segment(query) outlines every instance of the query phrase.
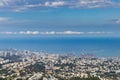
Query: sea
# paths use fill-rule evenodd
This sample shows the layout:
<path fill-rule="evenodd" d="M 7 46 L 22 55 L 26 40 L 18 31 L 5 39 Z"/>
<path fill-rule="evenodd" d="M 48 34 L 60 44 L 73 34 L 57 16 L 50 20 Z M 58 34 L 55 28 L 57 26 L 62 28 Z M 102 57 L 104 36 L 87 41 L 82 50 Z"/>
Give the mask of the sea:
<path fill-rule="evenodd" d="M 73 54 L 77 55 L 86 54 L 92 54 L 96 56 L 109 57 L 120 57 L 120 38 L 90 38 L 74 37 L 37 37 L 33 38 L 35 37 L 32 37 L 28 38 L 1 38 L 0 41 L 0 47 L 1 51 L 3 49 L 8 49 L 10 48 L 22 50 L 39 51 L 48 52 L 46 53 L 55 54 Z"/>

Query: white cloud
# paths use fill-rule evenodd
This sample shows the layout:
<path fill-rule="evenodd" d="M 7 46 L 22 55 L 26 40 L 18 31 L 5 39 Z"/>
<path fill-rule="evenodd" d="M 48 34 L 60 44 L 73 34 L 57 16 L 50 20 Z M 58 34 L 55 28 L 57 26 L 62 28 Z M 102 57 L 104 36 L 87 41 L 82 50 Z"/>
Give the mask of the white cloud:
<path fill-rule="evenodd" d="M 73 6 L 73 7 L 86 8 L 93 8 L 106 7 L 111 7 L 109 6 L 113 7 L 117 7 L 120 6 L 120 5 L 119 1 L 118 3 L 114 1 L 108 0 L 78 0 L 80 1 Z"/>
<path fill-rule="evenodd" d="M 3 7 L 4 5 L 4 4 L 0 2 L 0 7 Z"/>
<path fill-rule="evenodd" d="M 35 35 L 39 34 L 39 31 L 29 31 L 23 32 L 25 31 L 19 31 L 21 32 L 17 32 L 17 34 L 24 34 L 31 35 Z"/>
<path fill-rule="evenodd" d="M 49 1 L 45 2 L 44 6 L 50 7 L 54 7 L 63 6 L 65 5 L 65 2 L 63 1 L 49 2 L 47 2 Z"/>
<path fill-rule="evenodd" d="M 44 32 L 34 31 L 22 31 L 18 32 L 0 32 L 2 34 L 19 34 L 32 35 L 36 35 L 43 34 L 48 35 L 61 34 L 61 35 L 64 34 L 84 34 L 84 32 L 71 31 L 67 31 L 59 32 L 52 31 L 48 32 Z"/>
<path fill-rule="evenodd" d="M 17 5 L 16 3 L 21 1 L 19 0 L 0 0 L 1 7 L 5 7 L 9 6 L 10 8 L 10 5 L 16 6 L 14 5 L 18 6 Z"/>
<path fill-rule="evenodd" d="M 39 4 L 32 5 L 34 4 L 25 5 L 25 7 L 30 8 L 35 7 L 39 7 L 43 5 L 39 3 Z"/>
<path fill-rule="evenodd" d="M 106 34 L 112 34 L 112 32 L 86 32 L 72 31 L 65 31 L 59 32 L 53 31 L 47 32 L 33 31 L 22 31 L 18 32 L 0 32 L 0 34 L 4 34 L 13 35 L 19 34 L 17 35 L 94 35 L 97 34 L 95 35 Z"/>
<path fill-rule="evenodd" d="M 87 32 L 87 34 L 92 34 L 90 35 L 95 34 L 112 34 L 114 32 Z"/>
<path fill-rule="evenodd" d="M 112 19 L 113 22 L 117 24 L 120 24 L 120 19 Z"/>
<path fill-rule="evenodd" d="M 115 22 L 118 24 L 120 24 L 120 19 L 117 19 Z"/>
<path fill-rule="evenodd" d="M 56 32 L 56 34 L 75 34 L 79 35 L 80 34 L 84 34 L 84 32 L 72 31 L 65 31 L 63 32 Z"/>
<path fill-rule="evenodd" d="M 120 19 L 115 22 L 118 24 L 120 24 Z"/>
<path fill-rule="evenodd" d="M 4 17 L 0 17 L 0 22 L 5 22 L 9 20 L 9 18 Z"/>
<path fill-rule="evenodd" d="M 42 7 L 43 5 L 39 3 L 40 4 L 26 4 L 22 6 L 14 8 L 12 11 L 19 12 L 26 10 L 31 8 Z"/>
<path fill-rule="evenodd" d="M 46 7 L 56 7 L 54 8 L 58 7 L 62 7 L 73 8 L 94 8 L 109 7 L 120 7 L 120 2 L 117 2 L 113 0 L 41 0 L 43 1 L 39 0 L 31 0 L 33 1 L 29 0 L 0 0 L 0 9 L 3 9 L 4 11 L 4 8 L 8 8 L 6 9 L 9 10 L 20 11 L 29 9 L 34 8 L 38 8 L 40 9 Z"/>

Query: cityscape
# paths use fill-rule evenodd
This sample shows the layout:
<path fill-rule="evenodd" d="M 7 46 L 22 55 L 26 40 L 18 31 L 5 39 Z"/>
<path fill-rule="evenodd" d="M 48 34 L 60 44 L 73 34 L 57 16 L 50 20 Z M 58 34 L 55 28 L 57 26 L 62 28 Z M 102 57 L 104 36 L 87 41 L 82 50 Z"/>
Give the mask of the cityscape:
<path fill-rule="evenodd" d="M 0 0 L 0 80 L 120 80 L 120 0 Z"/>
<path fill-rule="evenodd" d="M 8 49 L 6 50 L 1 50 L 0 53 L 0 79 L 3 80 L 120 80 L 120 57 L 99 57 L 91 56 L 91 54 L 82 54 L 81 56 L 77 56 L 70 54 L 52 54 L 41 52 L 34 52 L 27 50 L 23 50 L 23 51 L 15 49 Z M 87 55 L 85 56 L 83 58 L 83 55 Z M 87 79 L 87 78 L 91 78 L 92 79 Z M 84 79 L 79 79 L 82 78 Z"/>

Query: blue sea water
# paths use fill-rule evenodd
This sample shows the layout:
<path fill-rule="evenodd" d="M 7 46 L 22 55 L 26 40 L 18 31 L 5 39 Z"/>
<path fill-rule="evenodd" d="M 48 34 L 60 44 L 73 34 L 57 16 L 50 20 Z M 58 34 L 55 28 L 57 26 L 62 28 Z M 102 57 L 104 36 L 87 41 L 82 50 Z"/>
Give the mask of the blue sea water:
<path fill-rule="evenodd" d="M 120 38 L 87 38 L 71 37 L 41 37 L 37 38 L 14 38 L 0 39 L 0 49 L 6 49 L 11 48 L 23 50 L 28 49 L 26 50 L 37 51 L 45 51 L 49 53 L 55 53 L 64 54 L 73 53 L 79 55 L 83 53 L 87 53 L 96 55 L 97 56 L 120 56 Z"/>

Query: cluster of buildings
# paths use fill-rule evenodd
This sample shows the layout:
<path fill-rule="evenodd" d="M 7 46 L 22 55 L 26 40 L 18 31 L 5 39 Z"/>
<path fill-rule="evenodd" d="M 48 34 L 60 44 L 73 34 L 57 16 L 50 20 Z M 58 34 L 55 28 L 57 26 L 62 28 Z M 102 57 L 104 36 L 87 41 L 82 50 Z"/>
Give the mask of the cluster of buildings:
<path fill-rule="evenodd" d="M 60 80 L 60 78 L 66 80 L 72 77 L 87 77 L 94 76 L 99 78 L 102 80 L 120 80 L 120 58 L 118 57 L 99 58 L 93 57 L 87 57 L 75 56 L 55 54 L 49 54 L 42 52 L 33 52 L 25 50 L 23 51 L 16 50 L 10 49 L 12 50 L 8 50 L 0 51 L 0 78 L 4 79 L 7 78 L 12 78 L 12 80 L 16 80 L 20 79 L 25 80 Z"/>

